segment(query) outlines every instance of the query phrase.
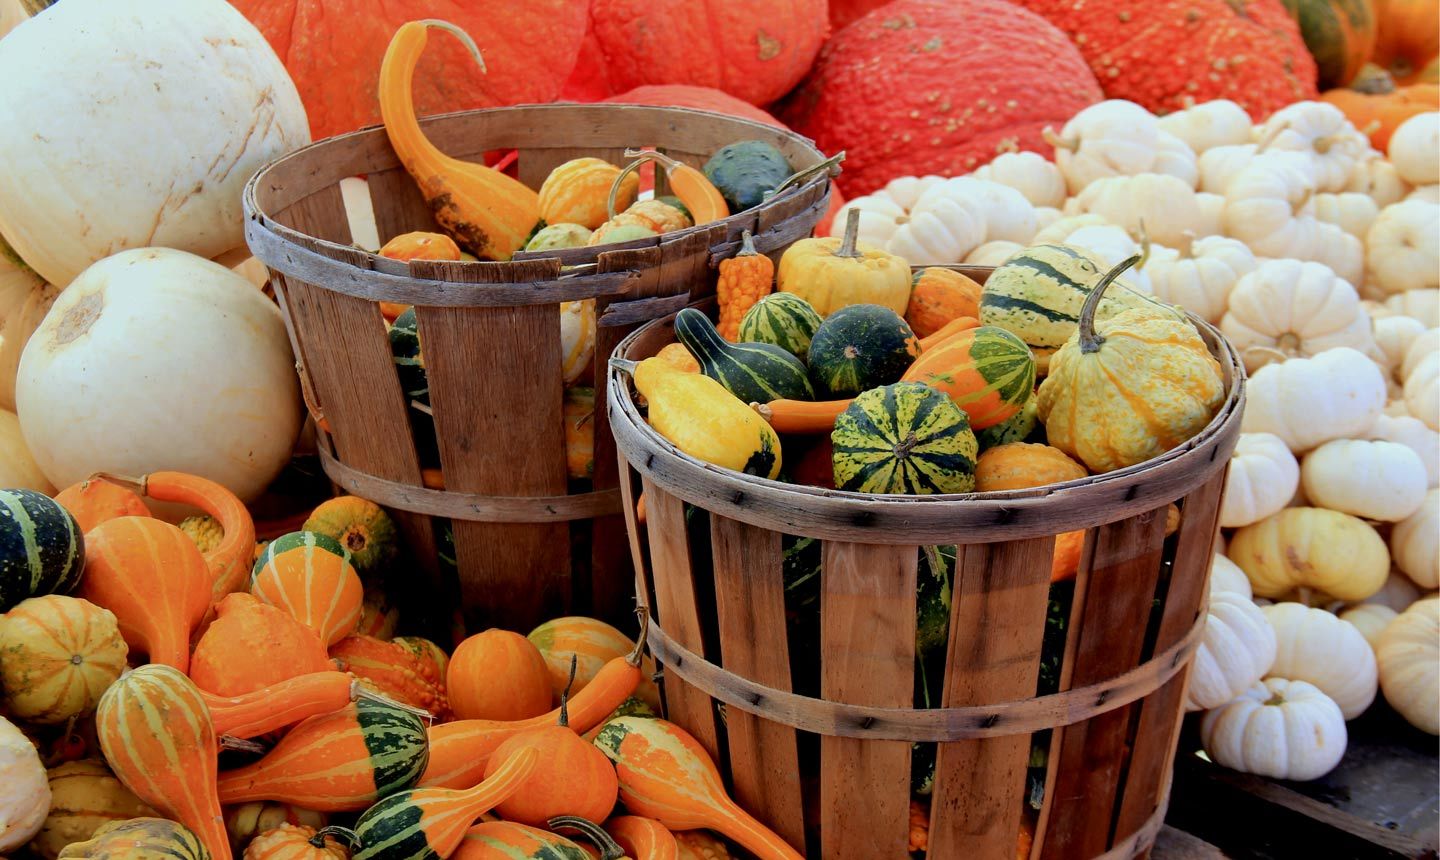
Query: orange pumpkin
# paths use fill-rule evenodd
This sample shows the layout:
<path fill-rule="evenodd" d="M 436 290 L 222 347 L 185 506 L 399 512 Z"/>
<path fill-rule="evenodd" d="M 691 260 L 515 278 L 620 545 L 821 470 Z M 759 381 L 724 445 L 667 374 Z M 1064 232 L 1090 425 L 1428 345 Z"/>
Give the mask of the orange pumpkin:
<path fill-rule="evenodd" d="M 976 491 L 983 492 L 1011 490 L 1038 487 L 1083 478 L 1088 474 L 1085 468 L 1058 449 L 1042 444 L 1017 442 L 992 447 L 982 452 L 977 462 L 975 473 Z"/>
<path fill-rule="evenodd" d="M 1053 583 L 1074 578 L 1077 574 L 1084 544 L 1085 530 L 1078 530 L 1061 534 L 1056 537 L 1055 547 L 1052 557 L 1052 565 L 1050 581 Z"/>
<path fill-rule="evenodd" d="M 55 500 L 75 517 L 83 534 L 106 520 L 127 516 L 148 517 L 152 514 L 139 495 L 127 488 L 100 478 L 91 478 L 68 487 L 55 496 Z"/>
<path fill-rule="evenodd" d="M 964 274 L 935 266 L 916 271 L 912 280 L 912 290 L 904 318 L 918 337 L 925 338 L 935 333 L 947 324 L 961 317 L 979 318 L 979 303 L 982 286 Z"/>
<path fill-rule="evenodd" d="M 437 674 L 433 660 L 423 659 L 404 645 L 359 635 L 346 637 L 330 649 L 330 654 L 342 668 L 368 683 L 381 693 L 407 705 L 424 710 L 441 717 L 448 716 L 449 710 L 443 681 Z"/>
<path fill-rule="evenodd" d="M 523 636 L 510 631 L 491 629 L 467 638 L 453 652 L 447 672 L 446 684 L 452 710 L 457 718 L 511 721 L 535 717 L 549 710 L 552 700 L 550 673 L 544 658 L 535 645 Z"/>
<path fill-rule="evenodd" d="M 675 836 L 658 820 L 632 815 L 623 815 L 610 818 L 604 825 L 605 829 L 626 853 L 637 860 L 678 860 L 678 846 Z"/>
<path fill-rule="evenodd" d="M 305 674 L 329 671 L 333 667 L 317 634 L 283 610 L 260 602 L 249 594 L 237 593 L 228 596 L 217 605 L 217 617 L 198 641 L 191 660 L 190 675 L 199 687 L 209 693 L 224 697 L 240 696 Z"/>
<path fill-rule="evenodd" d="M 1321 99 L 1338 107 L 1355 126 L 1369 135 L 1372 146 L 1382 151 L 1386 150 L 1391 135 L 1406 120 L 1419 113 L 1440 110 L 1440 87 L 1432 83 L 1398 87 L 1387 73 L 1376 69 L 1365 74 L 1349 87 L 1330 90 L 1321 95 Z"/>
<path fill-rule="evenodd" d="M 571 816 L 600 822 L 608 818 L 615 805 L 619 788 L 615 768 L 605 754 L 581 737 L 569 725 L 567 702 L 562 696 L 561 712 L 556 724 L 524 731 L 501 744 L 491 757 L 484 773 L 489 779 L 520 751 L 529 749 L 538 752 L 537 765 L 516 791 L 496 807 L 502 818 L 539 827 L 556 817 Z"/>
<path fill-rule="evenodd" d="M 329 817 L 324 813 L 278 802 L 255 801 L 225 807 L 225 826 L 230 836 L 232 847 L 236 853 L 243 853 L 244 849 L 255 837 L 282 824 L 301 825 L 317 829 L 326 826 Z M 217 736 L 224 733 L 217 731 Z"/>
<path fill-rule="evenodd" d="M 284 823 L 259 835 L 251 842 L 245 851 L 243 860 L 349 860 L 351 853 L 348 845 L 354 844 L 355 833 L 344 828 L 328 827 L 317 830 L 311 827 Z"/>
<path fill-rule="evenodd" d="M 1389 72 L 1399 84 L 1407 84 L 1418 80 L 1426 66 L 1432 63 L 1440 52 L 1440 5 L 1433 0 L 1372 0 L 1377 23 L 1377 38 L 1371 60 Z"/>
<path fill-rule="evenodd" d="M 270 558 L 254 572 L 250 588 L 251 594 L 262 602 L 280 608 L 317 633 L 326 647 L 334 644 L 355 630 L 360 620 L 364 589 L 359 576 L 347 559 L 312 544 L 293 548 Z"/>

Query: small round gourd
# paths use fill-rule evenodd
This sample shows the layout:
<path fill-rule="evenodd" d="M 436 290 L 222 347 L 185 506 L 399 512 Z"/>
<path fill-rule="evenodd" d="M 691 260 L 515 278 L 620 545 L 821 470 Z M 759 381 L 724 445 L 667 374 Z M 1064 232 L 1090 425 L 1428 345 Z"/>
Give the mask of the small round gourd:
<path fill-rule="evenodd" d="M 1305 780 L 1318 778 L 1333 769 L 1343 756 L 1348 740 L 1344 719 L 1337 705 L 1310 683 L 1269 677 L 1247 690 L 1231 703 L 1206 713 L 1201 723 L 1202 744 L 1208 756 L 1223 767 L 1278 779 Z"/>
<path fill-rule="evenodd" d="M 34 490 L 22 489 L 0 490 L 0 611 L 6 611 L 28 597 L 54 593 L 66 593 L 73 589 L 80 578 L 85 559 L 85 544 L 81 529 L 76 519 L 56 501 Z"/>
<path fill-rule="evenodd" d="M 104 521 L 124 516 L 150 516 L 150 511 L 141 497 L 130 489 L 100 478 L 92 478 L 70 486 L 55 496 L 55 500 L 75 517 L 82 531 L 87 532 Z"/>
<path fill-rule="evenodd" d="M 1227 528 L 1238 528 L 1258 522 L 1284 509 L 1295 494 L 1300 482 L 1300 465 L 1283 440 L 1271 433 L 1242 433 L 1232 454 L 1220 516 L 1220 524 Z"/>
<path fill-rule="evenodd" d="M 919 338 L 928 337 L 955 319 L 966 316 L 978 318 L 982 286 L 963 274 L 946 268 L 928 267 L 916 272 L 912 280 L 912 290 L 904 318 Z"/>
<path fill-rule="evenodd" d="M 1381 684 L 1386 700 L 1413 725 L 1433 735 L 1440 734 L 1440 718 L 1435 703 L 1440 697 L 1440 598 L 1431 597 L 1417 602 L 1388 625 L 1381 636 L 1376 652 Z"/>
<path fill-rule="evenodd" d="M 1433 353 L 1421 360 L 1407 375 L 1404 380 L 1403 393 L 1406 408 L 1409 413 L 1427 425 L 1430 429 L 1440 431 L 1440 353 Z"/>
<path fill-rule="evenodd" d="M 1220 324 L 1221 330 L 1241 354 L 1250 373 L 1278 359 L 1296 356 L 1308 357 L 1335 347 L 1349 347 L 1365 353 L 1375 348 L 1370 319 L 1360 306 L 1358 293 L 1350 283 L 1340 279 L 1324 264 L 1287 259 L 1268 260 L 1238 280 L 1228 299 L 1228 309 Z"/>
<path fill-rule="evenodd" d="M 1240 279 L 1255 270 L 1257 263 L 1249 248 L 1239 241 L 1221 236 L 1208 235 L 1202 238 L 1186 237 L 1172 249 L 1152 245 L 1143 271 L 1150 276 L 1152 287 L 1157 298 L 1181 306 L 1212 323 L 1219 323 L 1228 307 L 1230 294 Z"/>
<path fill-rule="evenodd" d="M 69 845 L 58 854 L 59 860 L 119 860 L 123 858 L 181 860 L 211 860 L 212 855 L 189 828 L 172 820 L 155 817 L 144 817 L 108 823 L 97 829 L 89 840 Z"/>
<path fill-rule="evenodd" d="M 850 210 L 843 239 L 815 238 L 798 240 L 784 252 L 777 268 L 777 291 L 793 293 L 804 299 L 823 317 L 849 305 L 867 303 L 884 306 L 902 315 L 908 304 L 911 288 L 911 271 L 907 260 L 876 247 L 857 244 L 859 211 Z"/>
<path fill-rule="evenodd" d="M 967 414 L 972 428 L 978 432 L 1004 422 L 1016 415 L 1032 397 L 1035 385 L 1036 363 L 1033 352 L 1019 337 L 1004 329 L 994 326 L 981 326 L 950 335 L 927 349 L 901 375 L 902 381 L 926 384 L 944 393 Z"/>
<path fill-rule="evenodd" d="M 257 836 L 244 851 L 243 860 L 350 860 L 350 846 L 355 842 L 355 834 L 347 829 L 336 827 L 327 827 L 319 830 L 309 827 L 284 823 Z"/>
<path fill-rule="evenodd" d="M 225 807 L 225 825 L 231 841 L 232 848 L 237 855 L 242 854 L 245 848 L 256 837 L 283 824 L 309 827 L 315 829 L 323 828 L 328 822 L 327 813 L 306 809 L 292 804 L 275 801 L 251 801 Z"/>
<path fill-rule="evenodd" d="M 323 643 L 317 633 L 283 609 L 263 603 L 246 592 L 227 595 L 216 607 L 217 615 L 195 646 L 189 669 L 191 677 L 202 690 L 217 696 L 239 696 L 301 674 L 332 669 Z"/>
<path fill-rule="evenodd" d="M 1186 710 L 1207 710 L 1219 707 L 1231 701 L 1263 678 L 1270 670 L 1276 656 L 1276 635 L 1262 611 L 1246 596 L 1237 592 L 1212 590 L 1205 628 L 1192 665 L 1186 703 Z"/>
<path fill-rule="evenodd" d="M 1386 385 L 1381 369 L 1355 349 L 1342 347 L 1325 351 L 1312 358 L 1293 358 L 1263 367 L 1246 380 L 1247 401 L 1242 423 L 1243 432 L 1269 432 L 1281 437 L 1294 453 L 1306 451 L 1332 439 L 1360 437 L 1373 424 L 1385 407 Z"/>
<path fill-rule="evenodd" d="M 970 492 L 974 487 L 974 475 L 978 446 L 965 413 L 941 392 L 920 383 L 904 382 L 865 391 L 836 419 L 832 433 L 834 483 L 837 489 L 852 492 L 922 494 Z"/>
<path fill-rule="evenodd" d="M 811 341 L 808 356 L 810 376 L 821 399 L 852 397 L 863 391 L 898 381 L 920 353 L 918 341 L 913 331 L 900 315 L 886 307 L 870 304 L 856 304 L 836 311 L 826 318 Z"/>
<path fill-rule="evenodd" d="M 1226 556 L 1217 552 L 1212 559 L 1209 588 L 1212 594 L 1219 592 L 1232 592 L 1243 595 L 1248 601 L 1253 595 L 1249 580 L 1244 571 Z"/>
<path fill-rule="evenodd" d="M 1426 589 L 1440 588 L 1440 490 L 1432 489 L 1426 493 L 1422 504 L 1416 511 L 1393 527 L 1390 538 L 1391 553 L 1396 565 L 1415 583 Z"/>
<path fill-rule="evenodd" d="M 1367 232 L 1365 244 L 1367 249 L 1367 287 L 1385 295 L 1416 289 L 1440 287 L 1440 235 L 1436 235 L 1440 224 L 1440 205 L 1422 200 L 1406 200 L 1384 207 Z"/>
<path fill-rule="evenodd" d="M 550 673 L 544 658 L 534 644 L 523 636 L 513 632 L 493 628 L 466 638 L 452 653 L 445 678 L 451 707 L 458 719 L 523 720 L 543 714 L 550 709 L 552 700 Z"/>
<path fill-rule="evenodd" d="M 1298 589 L 1318 591 L 1343 601 L 1360 601 L 1377 592 L 1385 582 L 1390 565 L 1390 555 L 1383 541 L 1373 527 L 1351 515 L 1314 507 L 1288 508 L 1257 523 L 1240 529 L 1234 534 L 1228 549 L 1228 556 L 1246 572 L 1256 596 L 1275 599 L 1292 594 Z"/>
<path fill-rule="evenodd" d="M 975 471 L 975 489 L 979 492 L 986 492 L 1030 488 L 1080 479 L 1088 474 L 1083 467 L 1063 452 L 1048 445 L 1018 442 L 991 447 L 980 454 Z"/>
<path fill-rule="evenodd" d="M 770 293 L 759 300 L 744 314 L 739 327 L 739 340 L 743 342 L 767 343 L 784 349 L 802 360 L 807 358 L 811 341 L 823 322 L 819 314 L 802 298 L 790 293 Z"/>
<path fill-rule="evenodd" d="M 1404 180 L 1413 185 L 1426 185 L 1440 182 L 1440 164 L 1437 164 L 1436 154 L 1440 149 L 1440 113 L 1431 111 L 1413 116 L 1400 125 L 1391 136 L 1388 147 L 1389 159 Z"/>
<path fill-rule="evenodd" d="M 756 140 L 742 140 L 727 145 L 716 151 L 703 167 L 704 176 L 723 194 L 731 213 L 737 213 L 759 205 L 769 192 L 773 192 L 793 171 L 783 153 L 767 142 Z"/>
<path fill-rule="evenodd" d="M 126 669 L 127 648 L 113 613 L 81 599 L 58 595 L 28 598 L 0 617 L 0 681 L 8 711 L 20 718 L 40 724 L 58 723 L 93 712 L 106 688 Z"/>
<path fill-rule="evenodd" d="M 1225 99 L 1217 99 L 1196 104 L 1183 110 L 1173 112 L 1159 118 L 1158 125 L 1159 129 L 1174 135 L 1186 143 L 1195 153 L 1200 154 L 1216 146 L 1242 144 L 1250 141 L 1252 121 L 1248 113 L 1236 102 Z"/>
<path fill-rule="evenodd" d="M 350 553 L 350 561 L 361 575 L 370 576 L 382 571 L 398 554 L 398 534 L 395 524 L 383 508 L 371 501 L 355 496 L 341 496 L 326 501 L 317 506 L 302 526 L 302 530 L 323 534 L 335 539 Z"/>
<path fill-rule="evenodd" d="M 1275 632 L 1277 645 L 1275 660 L 1268 673 L 1275 676 L 1308 682 L 1320 689 L 1338 705 L 1347 720 L 1359 716 L 1372 702 L 1377 690 L 1377 674 L 1374 653 L 1357 628 L 1325 610 L 1296 603 L 1277 603 L 1263 608 L 1263 613 Z"/>
<path fill-rule="evenodd" d="M 46 772 L 35 746 L 23 733 L 4 717 L 0 715 L 0 851 L 11 852 L 26 844 L 44 825 L 51 803 L 51 795 Z"/>
<path fill-rule="evenodd" d="M 620 172 L 620 168 L 599 158 L 584 157 L 568 161 L 554 168 L 542 183 L 539 193 L 539 215 L 544 222 L 552 225 L 562 223 L 575 224 L 594 230 L 608 219 L 607 202 L 612 185 Z M 633 173 L 625 177 L 618 190 L 615 205 L 617 211 L 623 211 L 635 201 L 639 188 L 639 176 Z"/>
<path fill-rule="evenodd" d="M 574 816 L 600 822 L 610 816 L 618 797 L 619 786 L 615 768 L 605 754 L 570 728 L 563 701 L 559 724 L 525 730 L 507 740 L 496 749 L 486 766 L 486 778 L 492 777 L 515 753 L 525 749 L 535 749 L 539 754 L 536 766 L 517 791 L 497 806 L 496 811 L 502 818 L 534 826 L 542 826 L 557 816 Z"/>
<path fill-rule="evenodd" d="M 587 246 L 593 230 L 579 224 L 557 223 L 548 225 L 537 232 L 525 245 L 525 251 L 547 251 Z"/>
<path fill-rule="evenodd" d="M 628 655 L 634 651 L 635 643 L 617 628 L 597 619 L 580 616 L 567 616 L 546 621 L 530 632 L 526 637 L 539 650 L 547 665 L 553 693 L 557 699 L 568 689 L 571 697 L 583 690 L 610 660 Z M 658 706 L 658 692 L 649 676 L 654 674 L 652 661 L 646 656 L 643 663 L 647 667 L 635 695 Z M 575 659 L 573 682 L 571 674 L 571 657 Z"/>
<path fill-rule="evenodd" d="M 1425 464 L 1412 449 L 1394 442 L 1354 440 L 1333 440 L 1305 455 L 1301 468 L 1301 477 L 1305 495 L 1314 505 L 1372 520 L 1392 522 L 1403 520 L 1417 511 L 1425 500 L 1428 481 Z"/>
<path fill-rule="evenodd" d="M 1397 611 L 1383 604 L 1366 602 L 1343 610 L 1337 615 L 1341 620 L 1354 626 L 1361 634 L 1372 649 L 1378 648 L 1380 637 L 1386 626 L 1399 615 Z"/>
<path fill-rule="evenodd" d="M 360 620 L 364 589 L 359 576 L 346 558 L 309 545 L 288 550 L 272 556 L 252 574 L 250 593 L 262 602 L 282 609 L 315 632 L 327 648 L 353 632 Z"/>
<path fill-rule="evenodd" d="M 596 325 L 594 300 L 580 300 L 561 303 L 561 335 L 562 377 L 567 384 L 574 382 L 591 366 L 594 353 Z"/>
<path fill-rule="evenodd" d="M 1021 193 L 1033 206 L 1058 208 L 1064 204 L 1066 196 L 1066 186 L 1064 176 L 1053 162 L 1038 153 L 1025 151 L 1003 153 L 970 174 L 973 178 L 995 182 L 1013 188 Z"/>
<path fill-rule="evenodd" d="M 90 839 L 101 826 L 117 820 L 155 816 L 156 812 L 137 797 L 115 777 L 102 759 L 83 759 L 63 763 L 47 771 L 52 805 L 41 829 L 30 844 L 31 849 L 49 860 L 54 860 L 67 845 Z"/>

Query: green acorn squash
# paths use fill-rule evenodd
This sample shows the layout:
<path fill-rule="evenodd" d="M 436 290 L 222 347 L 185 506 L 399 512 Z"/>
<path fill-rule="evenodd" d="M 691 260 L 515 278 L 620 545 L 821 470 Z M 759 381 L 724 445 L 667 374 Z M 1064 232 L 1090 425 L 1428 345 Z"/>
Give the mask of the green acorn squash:
<path fill-rule="evenodd" d="M 862 392 L 836 421 L 832 436 L 836 488 L 851 492 L 921 494 L 972 492 L 978 445 L 965 413 L 944 394 L 921 383 L 898 383 Z"/>
<path fill-rule="evenodd" d="M 732 214 L 758 205 L 793 172 L 784 155 L 770 143 L 757 140 L 745 140 L 726 145 L 716 152 L 703 167 L 704 176 L 723 194 Z"/>
<path fill-rule="evenodd" d="M 63 594 L 70 592 L 78 582 L 84 565 L 84 541 L 80 526 L 73 515 L 53 499 L 39 492 L 27 489 L 2 489 L 0 493 L 0 611 L 6 611 L 29 597 L 54 593 Z"/>
<path fill-rule="evenodd" d="M 912 329 L 895 311 L 879 305 L 859 304 L 841 308 L 825 319 L 812 340 L 808 354 L 811 378 L 822 399 L 838 399 L 854 396 L 865 390 L 899 381 L 920 353 L 918 341 Z"/>

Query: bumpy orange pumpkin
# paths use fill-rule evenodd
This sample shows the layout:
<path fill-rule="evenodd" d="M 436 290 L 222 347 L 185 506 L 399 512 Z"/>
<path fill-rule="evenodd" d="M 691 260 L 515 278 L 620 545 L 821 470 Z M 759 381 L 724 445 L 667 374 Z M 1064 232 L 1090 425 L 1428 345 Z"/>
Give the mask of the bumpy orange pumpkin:
<path fill-rule="evenodd" d="M 330 655 L 341 664 L 341 668 L 368 683 L 384 695 L 443 718 L 449 712 L 444 681 L 437 674 L 433 660 L 423 659 L 405 645 L 361 635 L 354 635 L 345 638 L 331 648 Z"/>
<path fill-rule="evenodd" d="M 348 845 L 353 843 L 354 833 L 343 828 L 327 827 L 319 830 L 306 826 L 300 826 L 284 823 L 259 835 L 249 844 L 244 853 L 244 860 L 349 860 L 351 853 Z"/>
<path fill-rule="evenodd" d="M 191 677 L 202 690 L 220 696 L 238 696 L 300 675 L 332 669 L 323 644 L 316 633 L 281 609 L 261 603 L 249 594 L 237 593 L 228 596 L 217 605 L 217 616 L 196 645 L 190 667 Z"/>

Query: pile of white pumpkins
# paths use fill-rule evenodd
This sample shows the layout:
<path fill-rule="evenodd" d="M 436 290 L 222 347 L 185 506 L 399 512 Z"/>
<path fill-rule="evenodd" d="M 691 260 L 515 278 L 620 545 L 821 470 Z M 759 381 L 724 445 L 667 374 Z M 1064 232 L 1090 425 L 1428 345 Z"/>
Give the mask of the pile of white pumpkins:
<path fill-rule="evenodd" d="M 1231 463 L 1221 521 L 1224 530 L 1212 568 L 1208 622 L 1190 679 L 1189 709 L 1204 711 L 1200 730 L 1207 755 L 1223 766 L 1277 778 L 1312 780 L 1334 769 L 1347 747 L 1346 725 L 1382 695 L 1410 724 L 1440 734 L 1440 510 L 1440 161 L 1440 113 L 1419 114 L 1398 127 L 1383 154 L 1331 104 L 1300 101 L 1256 124 L 1232 101 L 1212 101 L 1159 118 L 1132 102 L 1113 100 L 1090 106 L 1048 137 L 1055 160 L 1027 152 L 1004 154 L 965 178 L 903 177 L 846 205 L 861 211 L 861 239 L 921 264 L 997 265 L 1028 244 L 1063 243 L 1085 249 L 1103 269 L 1139 252 L 1144 263 L 1121 279 L 1216 324 L 1241 353 L 1249 374 L 1243 432 Z"/>

